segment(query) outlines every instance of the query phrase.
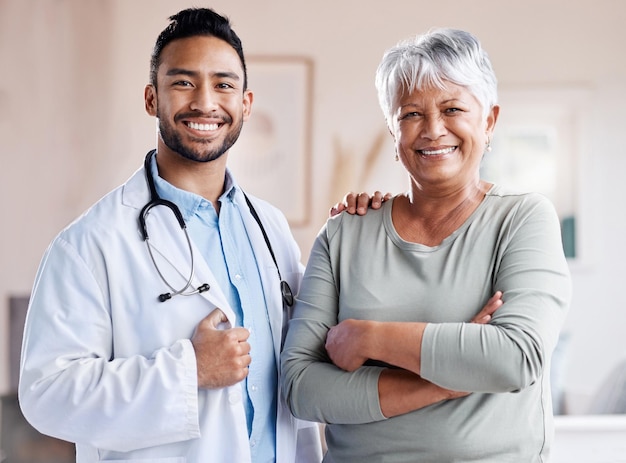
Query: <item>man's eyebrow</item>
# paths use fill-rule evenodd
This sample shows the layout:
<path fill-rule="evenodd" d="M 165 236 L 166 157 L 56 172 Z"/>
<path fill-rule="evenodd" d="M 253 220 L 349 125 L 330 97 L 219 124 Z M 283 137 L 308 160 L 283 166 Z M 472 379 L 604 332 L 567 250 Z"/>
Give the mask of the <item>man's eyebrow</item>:
<path fill-rule="evenodd" d="M 197 72 L 182 68 L 170 68 L 166 73 L 167 76 L 182 75 L 194 76 L 197 75 Z"/>
<path fill-rule="evenodd" d="M 199 75 L 199 72 L 183 68 L 173 68 L 166 71 L 166 76 L 187 75 L 185 76 L 195 77 Z M 223 78 L 227 78 L 239 81 L 240 77 L 237 73 L 233 72 L 223 71 L 218 72 L 213 72 L 211 77 Z"/>
<path fill-rule="evenodd" d="M 239 81 L 240 79 L 240 75 L 234 72 L 223 71 L 221 72 L 217 72 L 213 73 L 214 78 L 215 77 L 222 78 L 227 78 Z"/>

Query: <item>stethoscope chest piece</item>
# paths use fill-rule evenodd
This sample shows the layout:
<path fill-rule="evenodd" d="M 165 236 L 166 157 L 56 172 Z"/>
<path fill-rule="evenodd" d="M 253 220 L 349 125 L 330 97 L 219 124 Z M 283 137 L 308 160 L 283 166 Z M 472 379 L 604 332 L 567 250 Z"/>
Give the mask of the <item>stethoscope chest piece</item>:
<path fill-rule="evenodd" d="M 293 306 L 294 302 L 294 296 L 292 291 L 289 285 L 286 281 L 282 280 L 281 279 L 280 285 L 282 298 L 284 303 L 289 307 Z"/>

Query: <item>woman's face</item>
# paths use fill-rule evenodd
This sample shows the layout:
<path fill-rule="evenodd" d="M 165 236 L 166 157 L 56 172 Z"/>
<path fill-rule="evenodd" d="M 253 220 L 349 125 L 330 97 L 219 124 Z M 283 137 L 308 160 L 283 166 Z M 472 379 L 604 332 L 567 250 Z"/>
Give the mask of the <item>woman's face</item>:
<path fill-rule="evenodd" d="M 499 109 L 496 105 L 485 117 L 480 103 L 467 88 L 448 82 L 444 89 L 430 87 L 414 91 L 402 96 L 394 116 L 392 131 L 399 159 L 408 171 L 414 185 L 421 189 L 452 190 L 479 181 L 479 169 L 481 160 L 493 130 Z"/>

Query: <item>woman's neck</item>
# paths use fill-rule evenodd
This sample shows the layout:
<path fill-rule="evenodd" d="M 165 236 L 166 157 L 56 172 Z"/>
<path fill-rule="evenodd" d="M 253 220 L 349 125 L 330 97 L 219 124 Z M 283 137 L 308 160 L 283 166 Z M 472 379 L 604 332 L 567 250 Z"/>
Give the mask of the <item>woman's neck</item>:
<path fill-rule="evenodd" d="M 448 194 L 430 195 L 425 191 L 413 189 L 409 193 L 399 196 L 395 202 L 392 215 L 394 226 L 401 237 L 407 241 L 420 243 L 430 246 L 438 245 L 462 225 L 476 209 L 483 200 L 487 192 L 491 188 L 491 184 L 482 181 L 478 183 Z"/>

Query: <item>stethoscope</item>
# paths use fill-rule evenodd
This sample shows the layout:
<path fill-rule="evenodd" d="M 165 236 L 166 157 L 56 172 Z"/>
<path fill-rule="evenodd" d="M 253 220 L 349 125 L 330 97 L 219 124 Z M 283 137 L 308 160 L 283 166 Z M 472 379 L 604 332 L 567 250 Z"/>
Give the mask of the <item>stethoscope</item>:
<path fill-rule="evenodd" d="M 151 150 L 145 157 L 144 166 L 146 179 L 150 192 L 150 200 L 142 209 L 139 215 L 139 221 L 142 237 L 147 246 L 153 264 L 160 278 L 170 290 L 159 295 L 157 300 L 164 302 L 177 295 L 190 296 L 208 291 L 210 287 L 209 283 L 204 283 L 197 287 L 193 287 L 192 282 L 194 278 L 195 270 L 194 254 L 192 245 L 183 216 L 176 204 L 160 197 L 157 192 L 154 180 L 151 174 L 151 160 L 157 151 Z M 152 245 L 150 244 L 146 220 L 151 210 L 158 206 L 165 206 L 173 212 L 180 227 L 184 232 L 188 246 L 190 259 L 190 271 L 183 288 L 177 289 L 170 284 L 160 270 L 153 253 Z M 256 211 L 246 194 L 243 193 L 250 211 L 260 228 L 269 251 L 275 264 L 278 274 L 283 304 L 288 313 L 285 322 L 289 319 L 289 308 L 294 304 L 294 296 L 288 283 L 282 278 L 275 255 L 266 232 Z"/>

